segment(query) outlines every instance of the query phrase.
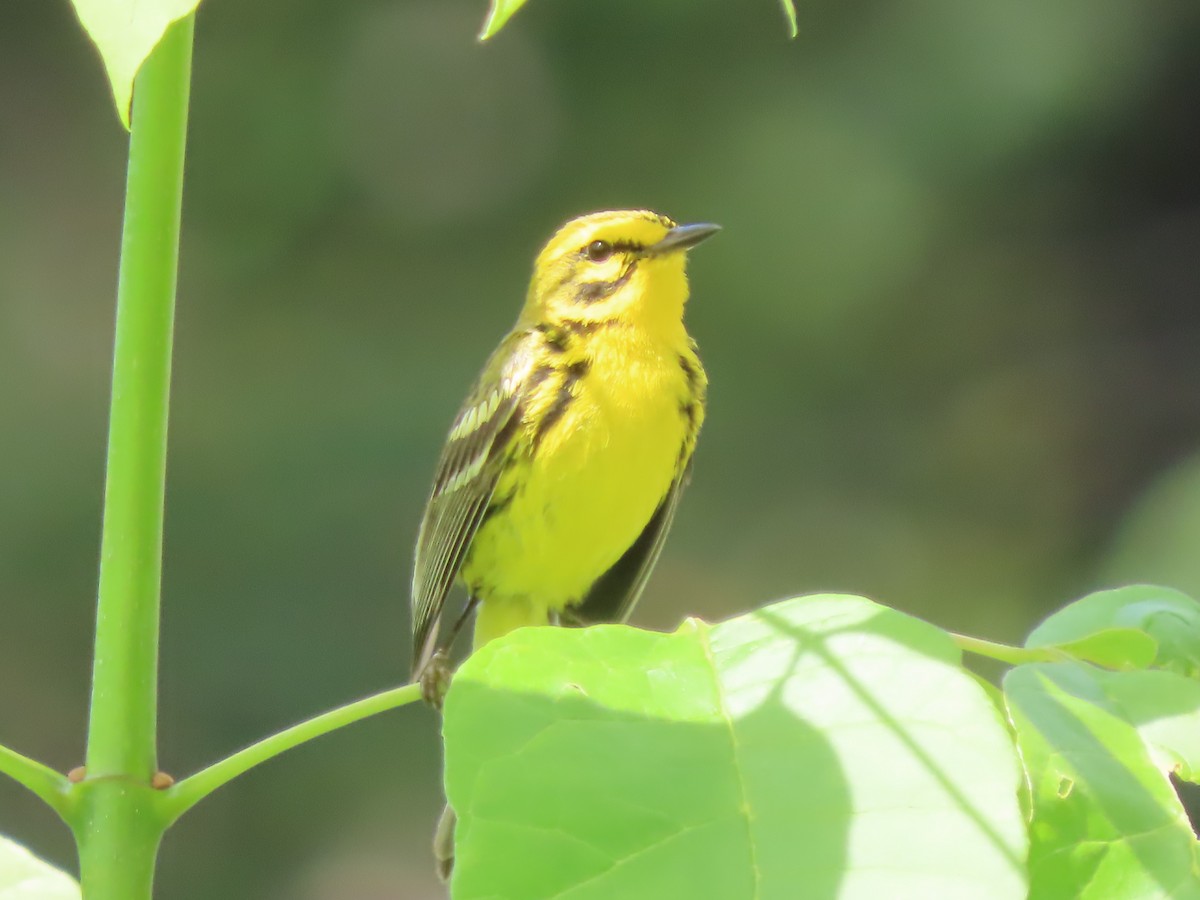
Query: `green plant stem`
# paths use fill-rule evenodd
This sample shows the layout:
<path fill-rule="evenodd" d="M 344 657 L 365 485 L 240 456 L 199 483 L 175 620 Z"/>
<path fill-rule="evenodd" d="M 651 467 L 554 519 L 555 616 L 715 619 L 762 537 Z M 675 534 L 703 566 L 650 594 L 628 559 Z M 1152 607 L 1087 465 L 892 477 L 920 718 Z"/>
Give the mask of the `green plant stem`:
<path fill-rule="evenodd" d="M 135 85 L 117 302 L 113 376 L 91 704 L 88 731 L 85 782 L 78 786 L 81 803 L 71 822 L 79 845 L 84 891 L 89 900 L 141 900 L 150 896 L 155 854 L 163 826 L 154 812 L 150 781 L 156 769 L 157 668 L 162 531 L 169 387 L 185 144 L 194 20 L 190 15 L 171 25 L 136 77 Z"/>
<path fill-rule="evenodd" d="M 141 782 L 117 776 L 95 779 L 89 776 L 83 783 L 76 785 L 77 801 L 71 812 L 71 823 L 79 851 L 81 887 L 86 900 L 151 900 L 157 853 L 166 824 L 156 805 L 156 791 Z"/>
<path fill-rule="evenodd" d="M 0 772 L 9 776 L 39 797 L 61 816 L 66 818 L 69 804 L 69 795 L 70 783 L 64 776 L 52 770 L 41 763 L 20 754 L 0 744 Z"/>
<path fill-rule="evenodd" d="M 300 723 L 266 738 L 204 769 L 162 792 L 161 803 L 169 822 L 173 821 L 213 791 L 254 767 L 294 747 L 365 718 L 416 701 L 420 696 L 420 685 L 410 684 L 360 699 Z"/>
<path fill-rule="evenodd" d="M 950 634 L 959 649 L 1013 665 L 1028 663 L 1061 661 L 1067 656 L 1061 652 L 1045 648 L 1023 648 L 985 640 L 955 633 Z"/>
<path fill-rule="evenodd" d="M 156 768 L 155 735 L 160 576 L 168 401 L 192 26 L 191 16 L 171 26 L 136 78 L 117 307 L 114 361 L 87 767 L 90 777 L 127 776 L 149 781 Z"/>

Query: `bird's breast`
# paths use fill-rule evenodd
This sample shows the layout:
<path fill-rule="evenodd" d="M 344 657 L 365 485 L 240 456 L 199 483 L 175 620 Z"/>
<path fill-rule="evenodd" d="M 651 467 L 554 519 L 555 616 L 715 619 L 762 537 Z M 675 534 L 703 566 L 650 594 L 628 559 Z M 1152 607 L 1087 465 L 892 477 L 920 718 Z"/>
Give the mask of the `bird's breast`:
<path fill-rule="evenodd" d="M 702 413 L 702 401 L 695 397 L 694 375 L 676 351 L 647 342 L 593 340 L 584 352 L 559 361 L 529 402 L 520 461 L 508 471 L 497 488 L 494 511 L 477 534 L 464 569 L 464 579 L 486 602 L 490 594 L 527 599 L 547 609 L 559 609 L 579 599 L 599 576 L 616 562 L 643 530 L 686 460 Z"/>

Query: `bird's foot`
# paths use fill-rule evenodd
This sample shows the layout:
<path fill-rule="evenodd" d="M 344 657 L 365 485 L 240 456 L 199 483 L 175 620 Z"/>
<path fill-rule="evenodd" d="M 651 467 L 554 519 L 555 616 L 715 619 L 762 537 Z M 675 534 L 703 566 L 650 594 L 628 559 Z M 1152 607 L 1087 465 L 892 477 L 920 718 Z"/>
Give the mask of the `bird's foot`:
<path fill-rule="evenodd" d="M 419 679 L 423 700 L 435 709 L 441 711 L 445 696 L 449 688 L 453 673 L 451 669 L 447 655 L 444 650 L 439 649 L 434 654 L 421 672 Z"/>

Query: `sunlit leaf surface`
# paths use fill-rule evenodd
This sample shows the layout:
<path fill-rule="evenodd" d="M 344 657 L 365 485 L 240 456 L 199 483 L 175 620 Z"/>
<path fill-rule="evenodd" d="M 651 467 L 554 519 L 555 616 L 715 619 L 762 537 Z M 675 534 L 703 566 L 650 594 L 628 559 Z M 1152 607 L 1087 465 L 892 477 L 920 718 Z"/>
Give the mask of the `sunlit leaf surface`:
<path fill-rule="evenodd" d="M 0 837 L 0 900 L 80 900 L 80 889 L 71 877 L 34 856 L 22 846 Z"/>
<path fill-rule="evenodd" d="M 447 792 L 460 817 L 453 894 L 459 898 L 590 898 L 679 896 L 737 898 L 1025 897 L 1025 832 L 1018 802 L 1019 770 L 1010 737 L 992 701 L 960 664 L 957 649 L 941 630 L 861 598 L 825 595 L 787 601 L 713 627 L 691 619 L 672 635 L 617 626 L 523 629 L 480 650 L 459 671 L 445 705 Z"/>
<path fill-rule="evenodd" d="M 1080 663 L 1024 665 L 1010 671 L 1003 682 L 1023 761 L 1029 773 L 1033 799 L 1030 858 L 1031 898 L 1050 900 L 1065 897 L 1141 900 L 1200 897 L 1200 849 L 1181 803 L 1166 775 L 1171 769 L 1191 778 L 1200 744 L 1200 685 L 1171 672 L 1105 672 Z"/>

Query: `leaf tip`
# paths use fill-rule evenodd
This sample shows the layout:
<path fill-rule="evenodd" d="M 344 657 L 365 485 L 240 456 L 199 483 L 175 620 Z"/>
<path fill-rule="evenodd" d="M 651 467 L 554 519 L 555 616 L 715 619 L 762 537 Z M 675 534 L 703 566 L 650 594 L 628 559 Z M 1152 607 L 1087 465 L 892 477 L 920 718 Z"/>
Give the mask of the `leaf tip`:
<path fill-rule="evenodd" d="M 781 0 L 781 4 L 787 21 L 789 39 L 795 40 L 799 35 L 797 12 L 794 4 L 794 0 Z"/>
<path fill-rule="evenodd" d="M 519 7 L 522 2 L 504 2 L 504 0 L 493 0 L 489 7 L 488 12 L 482 27 L 477 36 L 477 40 L 482 43 L 487 41 L 500 31 Z"/>
<path fill-rule="evenodd" d="M 156 0 L 152 2 L 103 2 L 72 0 L 80 23 L 97 49 L 109 80 L 118 117 L 127 132 L 131 127 L 131 107 L 134 81 L 143 64 L 159 44 L 168 29 L 194 13 L 200 0 Z"/>
<path fill-rule="evenodd" d="M 682 621 L 676 631 L 677 634 L 701 634 L 711 630 L 711 625 L 700 618 L 689 616 Z"/>

